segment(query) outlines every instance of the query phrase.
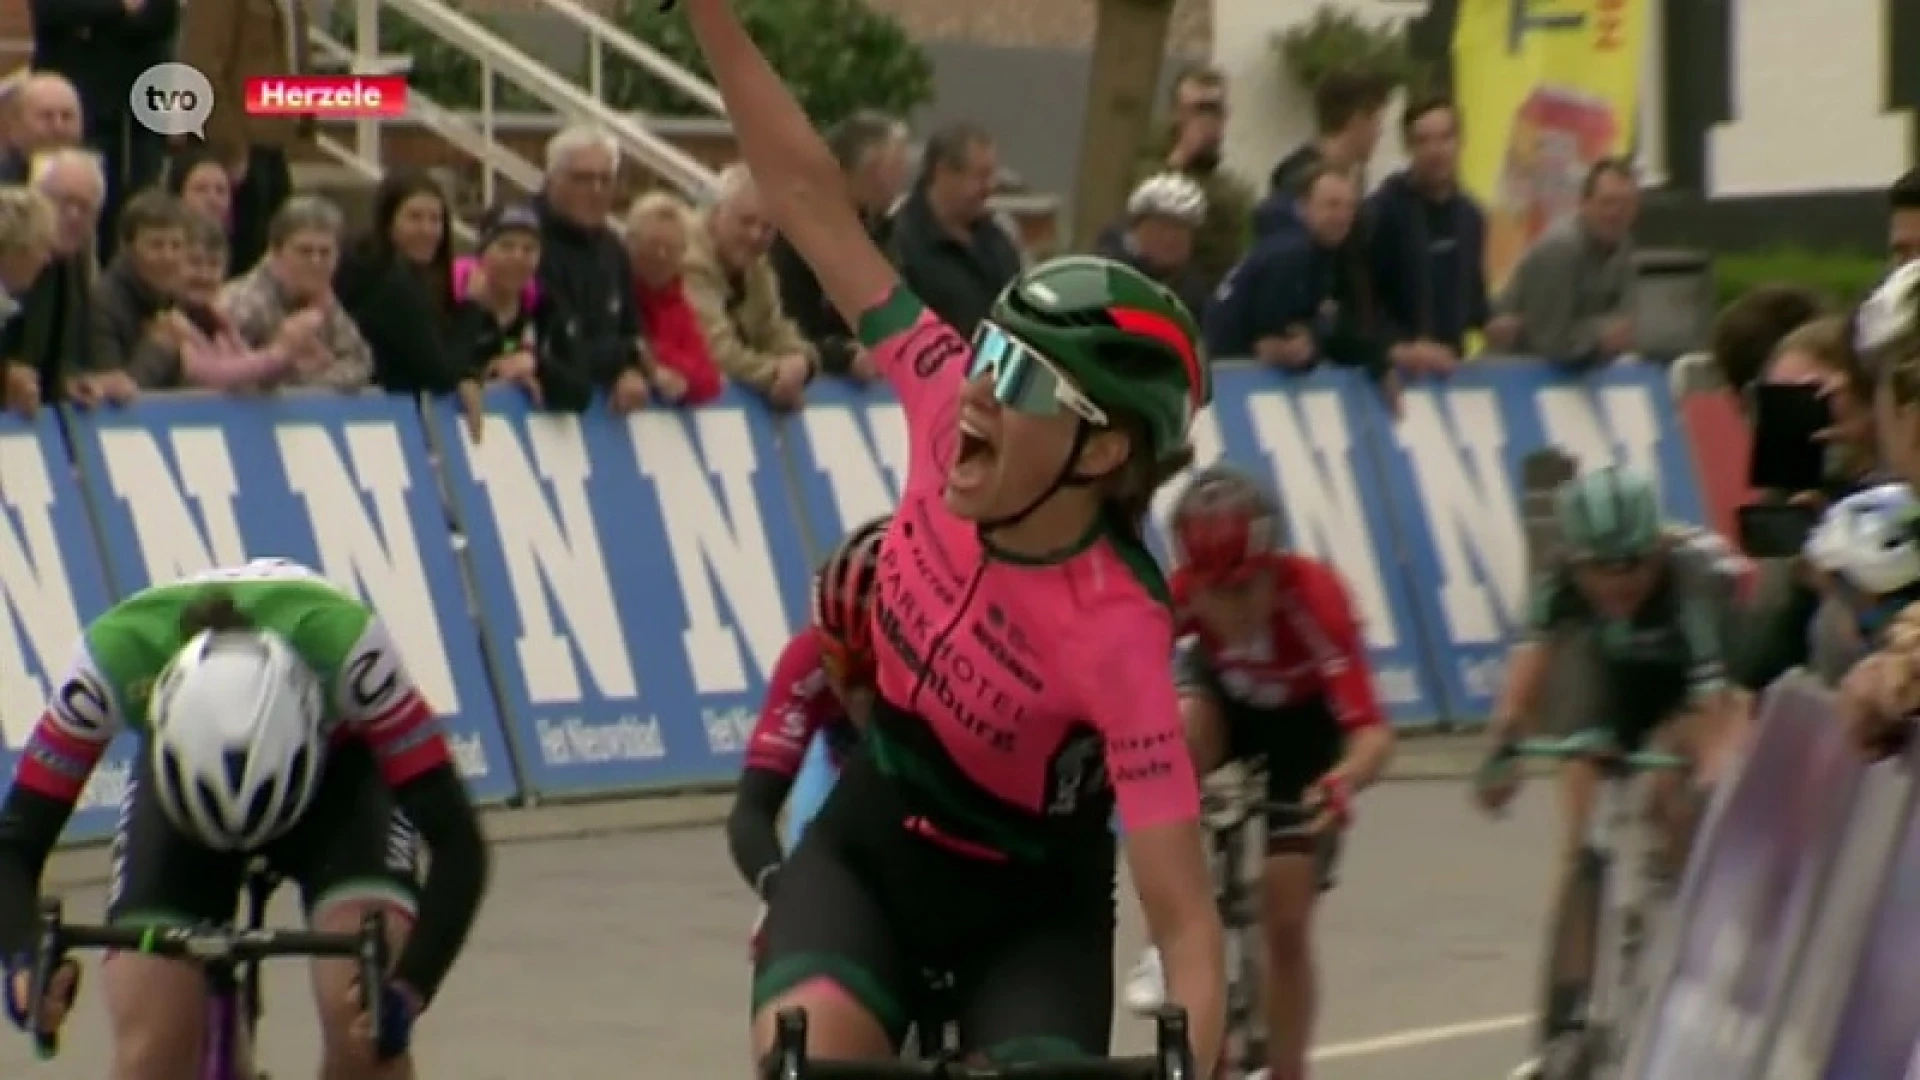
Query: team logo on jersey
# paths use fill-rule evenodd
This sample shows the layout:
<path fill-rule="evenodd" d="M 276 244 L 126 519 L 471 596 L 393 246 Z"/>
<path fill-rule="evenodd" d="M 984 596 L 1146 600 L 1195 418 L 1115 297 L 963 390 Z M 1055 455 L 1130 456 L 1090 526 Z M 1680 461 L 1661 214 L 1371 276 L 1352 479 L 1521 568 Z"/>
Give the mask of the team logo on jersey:
<path fill-rule="evenodd" d="M 70 733 L 91 741 L 101 741 L 113 735 L 113 715 L 109 693 L 96 675 L 88 670 L 73 674 L 61 687 L 55 697 L 54 710 L 60 722 Z"/>

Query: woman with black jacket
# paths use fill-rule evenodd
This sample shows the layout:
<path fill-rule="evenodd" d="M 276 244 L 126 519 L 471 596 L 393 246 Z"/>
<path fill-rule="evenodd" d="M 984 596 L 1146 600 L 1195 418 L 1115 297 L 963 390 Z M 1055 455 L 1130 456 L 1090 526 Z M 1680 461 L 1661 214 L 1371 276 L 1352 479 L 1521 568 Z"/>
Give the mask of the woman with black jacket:
<path fill-rule="evenodd" d="M 339 264 L 334 283 L 335 295 L 361 331 L 373 354 L 375 384 L 391 392 L 444 394 L 454 390 L 464 374 L 459 362 L 449 354 L 447 342 L 454 306 L 450 210 L 445 196 L 433 178 L 419 170 L 397 169 L 389 173 L 376 191 L 373 228 L 353 245 Z"/>
<path fill-rule="evenodd" d="M 535 404 L 549 409 L 580 411 L 589 404 L 595 387 L 579 343 L 569 331 L 572 321 L 561 312 L 557 299 L 539 290 L 535 277 L 540 257 L 540 224 L 531 205 L 511 204 L 491 209 L 481 223 L 476 257 L 459 259 L 453 276 L 457 300 L 452 320 L 449 351 L 461 381 L 477 384 L 513 384 L 526 391 Z"/>

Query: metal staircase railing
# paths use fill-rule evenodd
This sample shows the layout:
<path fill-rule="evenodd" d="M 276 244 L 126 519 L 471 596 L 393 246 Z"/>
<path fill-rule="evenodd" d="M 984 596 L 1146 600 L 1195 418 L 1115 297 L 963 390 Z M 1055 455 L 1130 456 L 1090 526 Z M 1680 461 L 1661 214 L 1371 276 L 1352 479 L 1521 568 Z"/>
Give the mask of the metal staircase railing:
<path fill-rule="evenodd" d="M 587 58 L 587 90 L 594 98 L 604 100 L 606 52 L 610 49 L 678 92 L 689 101 L 716 117 L 725 118 L 725 108 L 717 88 L 654 48 L 594 11 L 573 0 L 534 0 L 535 7 L 563 18 L 587 36 L 588 41 Z"/>
<path fill-rule="evenodd" d="M 480 23 L 439 0 L 355 0 L 355 56 L 367 59 L 377 52 L 378 24 L 383 9 L 397 14 L 474 58 L 483 68 L 482 130 L 492 112 L 493 73 L 548 105 L 570 122 L 589 122 L 612 135 L 625 155 L 632 157 L 671 186 L 701 201 L 713 188 L 716 174 L 702 163 L 661 138 L 631 116 L 614 109 Z M 377 121 L 365 121 L 362 147 L 377 146 Z M 671 67 L 671 61 L 629 38 L 635 53 L 650 54 L 660 67 Z M 696 88 L 703 85 L 682 70 L 680 74 Z"/>

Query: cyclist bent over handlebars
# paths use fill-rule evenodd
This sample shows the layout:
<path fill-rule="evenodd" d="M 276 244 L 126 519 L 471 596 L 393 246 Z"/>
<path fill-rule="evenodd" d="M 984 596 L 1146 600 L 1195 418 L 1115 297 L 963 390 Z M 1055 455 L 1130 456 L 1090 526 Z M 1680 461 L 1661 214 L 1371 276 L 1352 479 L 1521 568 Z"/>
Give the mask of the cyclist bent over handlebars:
<path fill-rule="evenodd" d="M 325 1080 L 407 1080 L 410 1030 L 460 953 L 485 891 L 488 849 L 438 720 L 407 673 L 394 642 L 375 613 L 312 571 L 286 560 L 259 560 L 140 591 L 93 620 L 27 745 L 0 810 L 0 962 L 5 968 L 4 1006 L 16 1025 L 25 1026 L 39 883 L 44 864 L 93 769 L 118 731 L 131 728 L 141 739 L 116 836 L 107 915 L 114 924 L 230 923 L 247 864 L 258 854 L 298 886 L 315 930 L 353 934 L 370 909 L 390 909 L 390 928 L 403 939 L 376 1017 L 362 1015 L 354 960 L 335 958 L 312 963 L 323 1031 Z M 114 1080 L 193 1080 L 205 1014 L 202 974 L 190 960 L 120 952 L 103 970 L 114 1041 Z M 417 828 L 432 857 L 416 901 L 414 868 L 390 860 L 396 808 Z M 55 976 L 48 1016 L 56 1027 L 77 986 L 78 965 L 69 959 Z"/>

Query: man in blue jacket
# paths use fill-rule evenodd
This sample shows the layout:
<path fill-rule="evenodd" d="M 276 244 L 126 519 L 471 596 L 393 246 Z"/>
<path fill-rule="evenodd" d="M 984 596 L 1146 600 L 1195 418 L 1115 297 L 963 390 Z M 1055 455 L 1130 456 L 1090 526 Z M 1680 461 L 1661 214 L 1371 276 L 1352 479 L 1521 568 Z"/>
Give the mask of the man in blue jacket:
<path fill-rule="evenodd" d="M 1345 172 L 1316 167 L 1303 181 L 1293 213 L 1272 228 L 1225 279 L 1209 303 L 1203 323 L 1208 354 L 1216 358 L 1254 358 L 1288 370 L 1305 370 L 1330 354 L 1329 344 L 1353 325 L 1354 313 L 1343 310 L 1338 251 L 1353 227 L 1358 205 L 1354 180 Z M 1349 357 L 1333 355 L 1336 361 L 1355 363 Z M 1370 367 L 1365 357 L 1356 362 Z"/>
<path fill-rule="evenodd" d="M 1480 207 L 1459 187 L 1459 116 L 1449 100 L 1433 98 L 1411 104 L 1403 113 L 1402 130 L 1410 167 L 1389 177 L 1366 201 L 1364 224 L 1369 272 L 1393 361 L 1402 370 L 1440 374 L 1452 373 L 1464 354 L 1467 333 L 1485 327 L 1490 313 L 1484 265 L 1486 223 Z"/>

